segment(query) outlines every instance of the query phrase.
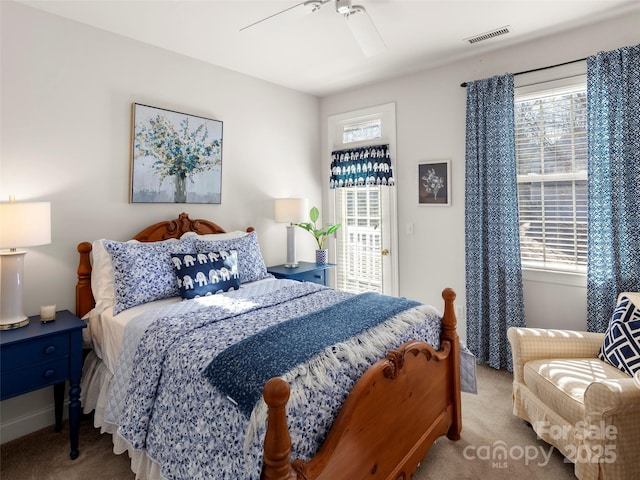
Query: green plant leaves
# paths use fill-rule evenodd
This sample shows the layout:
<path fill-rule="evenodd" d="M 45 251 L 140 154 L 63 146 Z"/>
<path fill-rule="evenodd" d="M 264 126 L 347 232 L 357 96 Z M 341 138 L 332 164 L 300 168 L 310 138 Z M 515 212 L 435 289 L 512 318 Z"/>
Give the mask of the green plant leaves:
<path fill-rule="evenodd" d="M 341 226 L 341 224 L 325 224 L 319 228 L 315 226 L 320 214 L 317 207 L 312 207 L 309 213 L 309 215 L 311 222 L 306 222 L 298 223 L 295 225 L 311 233 L 315 238 L 319 248 L 322 249 L 327 237 L 337 231 Z"/>

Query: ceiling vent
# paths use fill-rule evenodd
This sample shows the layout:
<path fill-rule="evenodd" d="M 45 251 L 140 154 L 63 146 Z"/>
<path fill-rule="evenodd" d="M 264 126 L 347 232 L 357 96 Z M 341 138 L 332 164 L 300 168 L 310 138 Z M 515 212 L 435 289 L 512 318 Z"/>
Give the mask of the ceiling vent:
<path fill-rule="evenodd" d="M 510 33 L 509 26 L 505 26 L 494 30 L 471 37 L 465 39 L 463 40 L 467 41 L 472 44 L 492 38 L 509 33 Z"/>

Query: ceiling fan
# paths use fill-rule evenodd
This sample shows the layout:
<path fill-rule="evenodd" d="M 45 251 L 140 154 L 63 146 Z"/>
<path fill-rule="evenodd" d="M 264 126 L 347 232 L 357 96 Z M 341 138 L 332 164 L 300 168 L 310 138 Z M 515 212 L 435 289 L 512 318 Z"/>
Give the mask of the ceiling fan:
<path fill-rule="evenodd" d="M 369 57 L 379 54 L 387 48 L 375 25 L 364 7 L 360 5 L 352 5 L 352 0 L 307 0 L 255 22 L 240 29 L 242 31 L 264 24 L 276 18 L 280 19 L 287 18 L 298 17 L 319 11 L 321 7 L 329 3 L 335 3 L 336 12 L 343 16 L 353 35 L 364 54 Z"/>

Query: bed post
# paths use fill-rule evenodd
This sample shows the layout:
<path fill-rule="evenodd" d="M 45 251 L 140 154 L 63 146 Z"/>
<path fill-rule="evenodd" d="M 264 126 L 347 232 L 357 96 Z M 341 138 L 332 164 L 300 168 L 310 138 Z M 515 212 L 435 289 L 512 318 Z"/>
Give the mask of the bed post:
<path fill-rule="evenodd" d="M 449 341 L 451 345 L 450 359 L 452 371 L 451 382 L 451 391 L 453 407 L 453 414 L 452 423 L 447 433 L 447 437 L 451 440 L 459 440 L 462 426 L 461 415 L 460 372 L 460 346 L 456 328 L 457 321 L 455 316 L 454 301 L 456 297 L 456 293 L 450 288 L 445 288 L 442 293 L 442 297 L 445 303 L 442 324 L 443 328 L 442 333 L 442 341 Z"/>
<path fill-rule="evenodd" d="M 91 266 L 90 253 L 92 249 L 91 243 L 87 242 L 81 242 L 77 247 L 80 257 L 79 263 L 77 271 L 78 281 L 76 285 L 76 315 L 81 318 L 94 307 L 95 303 L 91 288 Z"/>
<path fill-rule="evenodd" d="M 269 380 L 265 385 L 263 392 L 264 399 L 268 406 L 268 418 L 263 451 L 263 468 L 261 476 L 261 480 L 293 480 L 298 477 L 291 465 L 291 441 L 286 418 L 286 406 L 290 393 L 290 388 L 287 382 L 277 377 Z"/>

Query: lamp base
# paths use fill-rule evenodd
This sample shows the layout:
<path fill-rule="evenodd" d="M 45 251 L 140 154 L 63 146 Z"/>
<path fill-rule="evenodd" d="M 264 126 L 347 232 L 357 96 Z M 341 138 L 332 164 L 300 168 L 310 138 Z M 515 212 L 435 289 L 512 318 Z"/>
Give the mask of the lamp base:
<path fill-rule="evenodd" d="M 23 301 L 22 286 L 24 281 L 23 270 L 25 251 L 15 251 L 14 250 L 0 252 L 1 271 L 0 286 L 1 305 L 0 306 L 0 330 L 6 330 L 18 328 L 25 326 L 29 323 L 29 319 L 23 312 Z"/>
<path fill-rule="evenodd" d="M 293 224 L 287 225 L 287 259 L 284 265 L 287 268 L 295 268 L 299 265 L 296 259 L 295 233 L 296 228 Z"/>
<path fill-rule="evenodd" d="M 20 328 L 25 326 L 29 324 L 29 317 L 24 320 L 13 323 L 0 323 L 0 330 L 10 330 Z"/>

